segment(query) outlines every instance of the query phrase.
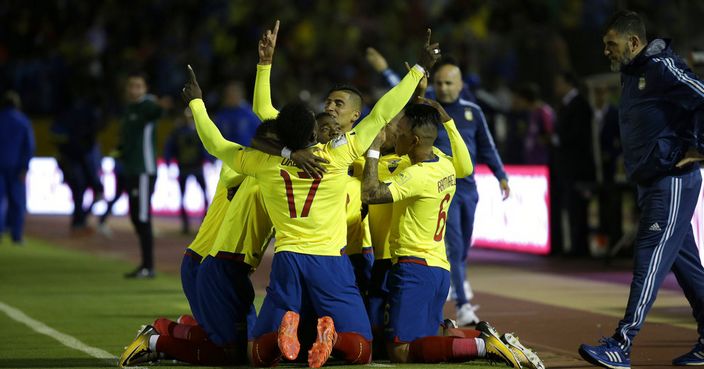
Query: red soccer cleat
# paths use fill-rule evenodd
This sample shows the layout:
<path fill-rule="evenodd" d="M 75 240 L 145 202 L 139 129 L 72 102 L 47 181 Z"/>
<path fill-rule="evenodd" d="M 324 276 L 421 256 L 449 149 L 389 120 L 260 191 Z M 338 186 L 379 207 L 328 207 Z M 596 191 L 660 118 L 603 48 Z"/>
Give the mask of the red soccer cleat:
<path fill-rule="evenodd" d="M 295 360 L 298 356 L 300 349 L 300 345 L 298 337 L 298 327 L 300 319 L 300 315 L 297 312 L 289 311 L 283 315 L 278 332 L 278 346 L 284 358 L 288 360 Z"/>
<path fill-rule="evenodd" d="M 330 356 L 337 337 L 333 320 L 330 316 L 325 316 L 318 319 L 317 328 L 317 338 L 309 352 L 308 359 L 309 367 L 314 368 L 319 368 L 324 365 Z"/>

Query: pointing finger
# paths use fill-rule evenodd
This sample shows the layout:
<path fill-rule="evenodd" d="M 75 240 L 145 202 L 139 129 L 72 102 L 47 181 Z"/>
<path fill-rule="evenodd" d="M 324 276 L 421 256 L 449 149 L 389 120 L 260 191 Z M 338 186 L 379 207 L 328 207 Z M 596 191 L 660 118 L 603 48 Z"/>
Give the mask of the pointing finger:
<path fill-rule="evenodd" d="M 193 69 L 190 64 L 187 67 L 187 68 L 189 75 L 189 81 L 192 82 L 197 83 L 196 81 L 196 77 Z"/>
<path fill-rule="evenodd" d="M 275 24 L 273 32 L 273 36 L 276 37 L 278 33 L 280 24 L 280 21 L 277 19 Z"/>
<path fill-rule="evenodd" d="M 431 32 L 432 33 L 430 28 L 428 28 L 427 31 L 427 37 L 426 46 L 430 45 L 431 36 Z"/>

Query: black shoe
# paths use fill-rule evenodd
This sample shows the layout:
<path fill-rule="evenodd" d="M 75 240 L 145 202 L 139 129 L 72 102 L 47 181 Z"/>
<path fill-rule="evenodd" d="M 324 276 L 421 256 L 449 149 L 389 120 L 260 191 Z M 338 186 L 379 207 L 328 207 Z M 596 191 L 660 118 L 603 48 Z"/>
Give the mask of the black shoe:
<path fill-rule="evenodd" d="M 153 269 L 149 268 L 141 267 L 139 267 L 132 272 L 125 274 L 124 277 L 130 279 L 151 279 L 155 277 L 155 273 Z"/>

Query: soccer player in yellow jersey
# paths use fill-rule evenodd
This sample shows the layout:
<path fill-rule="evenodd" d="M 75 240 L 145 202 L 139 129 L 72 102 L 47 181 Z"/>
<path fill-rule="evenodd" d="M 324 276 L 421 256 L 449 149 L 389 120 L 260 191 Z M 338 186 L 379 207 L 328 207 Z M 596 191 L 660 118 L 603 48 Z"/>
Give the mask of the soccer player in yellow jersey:
<path fill-rule="evenodd" d="M 325 145 L 315 144 L 315 120 L 312 112 L 300 103 L 289 103 L 281 109 L 274 124 L 279 138 L 286 147 L 294 150 L 314 145 L 319 155 L 330 162 L 323 165 L 327 171 L 322 178 L 311 178 L 292 165 L 291 160 L 266 154 L 225 140 L 207 115 L 194 74 L 190 68 L 191 77 L 184 90 L 184 97 L 194 113 L 198 132 L 207 150 L 237 171 L 257 178 L 268 212 L 277 231 L 274 257 L 268 290 L 254 330 L 253 364 L 261 366 L 275 365 L 281 354 L 292 360 L 298 355 L 296 344 L 279 348 L 277 336 L 295 334 L 287 329 L 280 330 L 280 323 L 287 312 L 299 313 L 307 304 L 318 317 L 318 337 L 309 353 L 309 365 L 314 368 L 323 365 L 334 348 L 339 351 L 343 358 L 355 363 L 367 363 L 370 359 L 369 341 L 371 337 L 368 319 L 359 293 L 355 286 L 349 260 L 339 255 L 346 243 L 344 197 L 348 166 L 366 150 L 382 127 L 399 112 L 411 96 L 419 80 L 439 56 L 437 44 L 430 45 L 428 38 L 419 62 L 398 85 L 381 98 L 372 111 L 354 130 L 334 139 Z"/>
<path fill-rule="evenodd" d="M 383 138 L 376 139 L 367 154 L 363 184 L 363 201 L 370 204 L 393 203 L 393 212 L 389 242 L 393 266 L 388 283 L 390 293 L 388 307 L 389 320 L 386 329 L 389 357 L 396 362 L 425 362 L 460 361 L 490 355 L 502 360 L 514 367 L 521 368 L 513 354 L 497 336 L 485 334 L 477 338 L 441 337 L 435 335 L 443 320 L 442 311 L 449 287 L 449 268 L 443 239 L 447 217 L 447 211 L 455 191 L 455 185 L 458 174 L 454 168 L 452 158 L 434 151 L 433 146 L 441 120 L 446 126 L 455 124 L 444 113 L 442 120 L 437 103 L 427 100 L 423 100 L 430 105 L 411 104 L 405 110 L 399 122 L 395 150 L 398 155 L 408 155 L 411 164 L 384 182 L 378 180 L 378 167 L 379 149 Z M 469 153 L 464 143 L 453 148 L 453 155 L 465 158 L 469 163 Z"/>

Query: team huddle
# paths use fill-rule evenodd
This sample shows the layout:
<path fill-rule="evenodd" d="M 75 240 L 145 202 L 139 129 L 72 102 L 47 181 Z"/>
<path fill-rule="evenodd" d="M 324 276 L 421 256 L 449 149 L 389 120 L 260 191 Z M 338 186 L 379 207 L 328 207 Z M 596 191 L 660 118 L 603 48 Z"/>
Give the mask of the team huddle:
<path fill-rule="evenodd" d="M 423 98 L 427 74 L 441 56 L 439 44 L 431 42 L 430 30 L 417 62 L 398 83 L 379 99 L 369 114 L 352 127 L 360 117 L 362 97 L 353 86 L 337 86 L 330 91 L 325 103 L 339 108 L 315 115 L 304 103 L 292 102 L 277 110 L 272 106 L 270 76 L 279 26 L 278 20 L 273 29 L 266 31 L 259 43 L 259 58 L 254 89 L 253 110 L 262 121 L 250 148 L 225 139 L 208 115 L 194 71 L 188 66 L 189 79 L 183 89 L 183 98 L 192 111 L 198 133 L 207 151 L 223 162 L 215 194 L 199 232 L 184 254 L 181 270 L 182 285 L 192 313 L 173 321 L 161 317 L 142 329 L 120 358 L 120 366 L 132 366 L 167 358 L 198 365 L 246 365 L 269 368 L 282 361 L 306 361 L 311 368 L 322 367 L 331 357 L 349 364 L 369 364 L 373 358 L 416 363 L 458 362 L 481 359 L 503 362 L 514 368 L 545 368 L 538 356 L 509 333 L 501 335 L 485 321 L 473 329 L 461 328 L 442 315 L 450 284 L 450 264 L 447 258 L 444 237 L 449 207 L 456 190 L 456 181 L 473 173 L 469 151 L 452 119 L 438 102 Z M 258 315 L 253 304 L 255 293 L 250 277 L 273 238 L 274 253 L 267 292 Z M 448 136 L 452 153 L 445 153 L 434 147 L 439 131 Z"/>

